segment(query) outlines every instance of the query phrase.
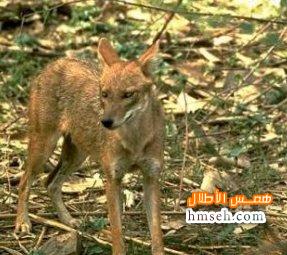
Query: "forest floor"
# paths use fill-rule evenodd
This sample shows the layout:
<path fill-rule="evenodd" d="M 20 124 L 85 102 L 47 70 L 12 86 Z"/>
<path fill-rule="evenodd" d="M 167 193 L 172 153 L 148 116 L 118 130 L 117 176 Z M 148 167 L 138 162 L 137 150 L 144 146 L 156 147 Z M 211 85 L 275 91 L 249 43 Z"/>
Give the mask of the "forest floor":
<path fill-rule="evenodd" d="M 236 6 L 233 1 L 195 1 L 192 5 L 182 1 L 159 4 L 155 1 L 133 1 L 134 5 L 123 1 L 115 1 L 111 4 L 104 4 L 105 1 L 78 1 L 64 5 L 57 1 L 45 1 L 41 4 L 37 1 L 22 2 L 15 0 L 0 2 L 0 204 L 0 254 L 41 254 L 39 247 L 50 238 L 66 233 L 65 227 L 59 223 L 43 183 L 50 169 L 56 165 L 60 152 L 60 144 L 33 185 L 30 200 L 30 213 L 37 216 L 32 217 L 34 235 L 16 240 L 13 234 L 14 223 L 17 204 L 19 180 L 24 171 L 27 152 L 27 107 L 30 81 L 49 62 L 63 56 L 74 56 L 97 62 L 96 49 L 99 38 L 106 37 L 111 40 L 121 56 L 128 59 L 138 56 L 161 32 L 161 52 L 154 71 L 161 100 L 165 110 L 166 122 L 165 166 L 161 179 L 163 229 L 165 246 L 170 249 L 169 254 L 256 254 L 287 254 L 286 244 L 281 242 L 287 238 L 287 97 L 287 54 L 286 47 L 287 37 L 286 20 L 273 18 L 278 10 L 267 1 L 262 0 L 264 5 L 255 6 L 252 12 L 245 6 Z M 84 248 L 82 254 L 111 254 L 106 208 L 106 198 L 104 190 L 105 177 L 97 164 L 87 161 L 63 186 L 64 199 L 69 211 L 83 222 L 81 229 Z M 212 192 L 215 187 L 228 192 L 229 196 L 243 194 L 250 198 L 255 194 L 272 193 L 274 201 L 270 206 L 245 206 L 242 210 L 263 210 L 267 218 L 266 224 L 186 224 L 185 219 L 186 200 L 193 190 L 200 189 Z M 142 204 L 142 176 L 136 172 L 125 176 L 123 184 L 124 198 L 124 230 L 128 247 L 128 254 L 150 254 L 149 244 L 150 240 L 146 218 Z M 219 210 L 219 206 L 199 207 L 203 210 Z M 268 11 L 267 16 L 259 15 L 265 7 Z M 253 13 L 257 18 L 252 19 L 247 18 Z M 176 10 L 175 15 L 165 10 Z"/>

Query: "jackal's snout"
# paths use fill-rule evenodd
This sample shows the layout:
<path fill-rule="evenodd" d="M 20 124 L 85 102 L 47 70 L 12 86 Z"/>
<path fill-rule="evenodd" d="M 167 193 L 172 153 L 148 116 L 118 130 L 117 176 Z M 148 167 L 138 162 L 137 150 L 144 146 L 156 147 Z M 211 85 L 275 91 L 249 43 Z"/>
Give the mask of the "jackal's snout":
<path fill-rule="evenodd" d="M 139 103 L 137 102 L 136 102 L 134 107 L 130 107 L 130 106 L 125 104 L 128 102 L 123 102 L 120 100 L 116 100 L 115 104 L 108 101 L 110 100 L 102 100 L 105 101 L 101 104 L 103 104 L 104 112 L 103 116 L 101 120 L 101 124 L 106 128 L 112 130 L 116 129 L 122 126 L 130 121 L 138 112 L 141 107 L 139 107 Z"/>
<path fill-rule="evenodd" d="M 110 118 L 105 118 L 101 120 L 102 125 L 107 128 L 110 129 L 112 129 L 114 122 L 114 120 Z"/>

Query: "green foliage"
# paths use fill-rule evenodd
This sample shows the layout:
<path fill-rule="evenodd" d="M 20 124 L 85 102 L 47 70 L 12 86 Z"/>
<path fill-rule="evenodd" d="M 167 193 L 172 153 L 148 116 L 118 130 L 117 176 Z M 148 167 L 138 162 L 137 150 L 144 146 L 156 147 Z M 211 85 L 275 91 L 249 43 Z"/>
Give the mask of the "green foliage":
<path fill-rule="evenodd" d="M 104 254 L 102 253 L 104 252 L 103 248 L 99 247 L 101 246 L 95 245 L 90 247 L 89 246 L 87 253 L 85 254 L 90 255 Z"/>
<path fill-rule="evenodd" d="M 22 33 L 15 38 L 15 43 L 20 46 L 28 46 L 32 47 L 38 44 L 37 39 L 34 37 L 26 33 Z"/>
<path fill-rule="evenodd" d="M 213 15 L 215 16 L 213 16 L 206 18 L 206 19 L 208 26 L 215 28 L 218 27 L 225 27 L 227 23 L 231 21 L 231 18 L 227 16 Z"/>
<path fill-rule="evenodd" d="M 87 225 L 88 227 L 96 231 L 99 231 L 105 228 L 107 224 L 107 219 L 102 217 L 100 218 L 96 218 L 89 221 Z"/>
<path fill-rule="evenodd" d="M 254 23 L 246 22 L 242 22 L 240 25 L 241 32 L 245 34 L 250 34 L 254 33 L 255 28 Z"/>
<path fill-rule="evenodd" d="M 259 167 L 253 167 L 248 171 L 244 172 L 242 177 L 242 181 L 245 185 L 242 188 L 242 192 L 248 197 L 252 197 L 253 194 L 266 192 L 263 188 L 270 183 L 274 183 L 282 179 L 282 177 L 273 169 L 267 166 L 264 162 L 264 157 Z"/>
<path fill-rule="evenodd" d="M 267 34 L 262 40 L 263 43 L 268 46 L 272 46 L 275 45 L 281 41 L 278 33 L 276 32 L 271 32 Z"/>
<path fill-rule="evenodd" d="M 95 24 L 94 24 L 92 32 L 93 32 L 93 34 L 107 33 L 108 32 L 112 29 L 112 26 L 110 24 L 102 23 L 97 23 Z"/>
<path fill-rule="evenodd" d="M 224 241 L 233 234 L 233 232 L 236 226 L 235 224 L 227 224 L 223 226 L 223 227 L 217 235 L 217 240 L 220 242 Z"/>
<path fill-rule="evenodd" d="M 120 55 L 127 59 L 130 59 L 135 57 L 133 56 L 138 56 L 143 52 L 144 48 L 144 46 L 140 43 L 137 41 L 130 40 L 132 41 L 127 41 L 124 43 L 120 44 L 116 44 L 117 51 L 118 51 Z"/>
<path fill-rule="evenodd" d="M 286 93 L 279 88 L 275 88 L 271 89 L 271 90 L 267 92 L 265 97 L 266 99 L 266 103 L 271 105 L 273 104 L 277 104 L 279 103 L 286 98 Z"/>
<path fill-rule="evenodd" d="M 229 157 L 237 157 L 243 153 L 247 151 L 246 150 L 247 148 L 242 145 L 236 144 L 238 145 L 236 145 L 232 148 L 231 149 L 229 152 Z"/>
<path fill-rule="evenodd" d="M 176 105 L 178 95 L 183 91 L 196 100 L 207 102 L 205 106 L 188 115 L 185 123 L 185 114 L 166 113 L 166 159 L 164 177 L 177 184 L 178 177 L 174 178 L 174 173 L 180 171 L 185 150 L 185 129 L 186 123 L 191 137 L 187 146 L 187 155 L 196 158 L 195 164 L 187 157 L 185 172 L 186 177 L 200 184 L 203 178 L 205 168 L 204 164 L 211 165 L 210 155 L 219 155 L 233 159 L 246 158 L 250 165 L 236 177 L 240 188 L 239 192 L 249 196 L 267 189 L 282 177 L 272 166 L 273 161 L 287 162 L 286 129 L 284 117 L 286 112 L 286 104 L 278 105 L 286 99 L 286 90 L 284 86 L 286 78 L 285 61 L 286 51 L 279 37 L 284 26 L 279 24 L 272 24 L 259 34 L 265 24 L 231 17 L 231 15 L 275 19 L 287 9 L 287 0 L 281 0 L 281 10 L 274 6 L 273 1 L 263 0 L 258 4 L 253 1 L 237 1 L 242 5 L 231 2 L 227 4 L 223 1 L 194 1 L 184 0 L 177 11 L 186 12 L 175 16 L 162 36 L 161 49 L 162 58 L 153 69 L 164 105 Z M 16 47 L 0 53 L 0 102 L 0 115 L 1 127 L 13 122 L 18 108 L 11 110 L 6 107 L 16 100 L 16 107 L 26 110 L 29 82 L 45 64 L 52 61 L 52 57 L 40 55 L 38 49 L 63 54 L 69 51 L 78 57 L 93 58 L 90 47 L 96 48 L 98 37 L 107 36 L 123 58 L 130 59 L 140 55 L 164 24 L 166 15 L 162 12 L 129 6 L 127 12 L 120 16 L 116 9 L 110 18 L 101 21 L 97 20 L 102 10 L 95 5 L 86 5 L 82 3 L 71 4 L 71 17 L 58 15 L 56 10 L 49 7 L 51 1 L 46 0 L 42 10 L 34 10 L 40 15 L 40 19 L 24 25 L 23 32 L 4 30 L 0 37 L 1 42 L 7 40 L 14 46 L 20 46 L 23 51 Z M 191 230 L 197 234 L 190 241 L 182 242 L 181 237 L 191 233 L 182 233 L 187 226 L 166 237 L 167 245 L 183 251 L 190 252 L 188 245 L 214 245 L 214 240 L 219 244 L 239 246 L 243 244 L 252 245 L 262 237 L 261 228 L 256 226 L 256 231 L 249 231 L 240 236 L 233 234 L 234 225 L 200 227 L 198 231 Z M 2 141 L 1 148 L 3 166 L 7 164 L 7 169 L 10 173 L 9 160 L 15 155 L 22 158 L 27 145 L 20 140 Z M 177 187 L 171 188 L 163 183 L 163 193 L 166 199 L 165 210 L 173 209 L 173 203 L 177 198 Z M 246 85 L 258 87 L 258 97 L 249 102 L 249 94 L 241 100 L 236 99 L 236 93 Z M 225 83 L 226 76 L 235 69 L 251 71 L 259 60 L 258 67 L 251 75 L 247 85 L 243 79 L 245 72 L 234 75 L 230 85 Z M 85 231 L 99 231 L 107 226 L 106 218 L 96 218 L 87 223 Z M 176 1 L 145 0 L 141 3 L 174 10 Z M 86 255 L 101 254 L 111 254 L 110 249 L 94 244 L 86 249 Z M 128 254 L 151 254 L 147 248 L 131 243 L 128 248 Z M 275 139 L 261 141 L 268 134 L 267 125 L 272 126 Z M 31 32 L 33 25 L 42 22 L 44 30 L 36 34 Z M 275 46 L 265 62 L 260 63 L 260 59 L 271 46 Z M 236 249 L 217 251 L 221 254 L 242 254 Z M 186 62 L 191 67 L 183 73 L 179 70 L 178 65 Z M 9 128 L 9 132 L 25 127 L 21 121 Z M 201 49 L 219 58 L 215 61 L 207 55 L 202 54 Z M 42 44 L 42 40 L 53 42 L 46 48 Z M 137 17 L 129 17 L 132 10 L 137 10 Z M 204 133 L 191 123 L 195 122 L 204 129 Z M 238 166 L 224 169 L 218 166 L 219 170 L 234 169 L 239 170 Z M 34 50 L 32 54 L 24 53 L 25 49 Z M 140 14 L 149 14 L 150 18 L 142 18 Z M 42 255 L 37 251 L 32 251 L 32 255 Z M 62 24 L 67 30 L 58 31 Z M 213 15 L 202 15 L 198 13 L 209 13 Z M 269 68 L 277 71 L 268 72 Z M 245 6 L 253 4 L 250 8 Z"/>
<path fill-rule="evenodd" d="M 41 251 L 35 250 L 32 251 L 28 254 L 31 255 L 44 255 L 46 254 Z"/>
<path fill-rule="evenodd" d="M 11 53 L 13 58 L 15 62 L 15 65 L 11 66 L 7 71 L 10 75 L 6 82 L 5 86 L 0 87 L 0 100 L 3 95 L 7 97 L 15 97 L 25 102 L 28 96 L 28 91 L 27 86 L 29 81 L 33 75 L 37 74 L 38 70 L 44 65 L 41 59 L 35 58 L 31 58 L 28 53 L 20 52 L 14 52 L 16 53 Z M 27 78 L 30 77 L 30 79 Z"/>
<path fill-rule="evenodd" d="M 233 54 L 226 60 L 229 66 L 230 65 L 232 67 L 236 67 L 238 62 L 238 60 L 235 54 Z"/>
<path fill-rule="evenodd" d="M 100 9 L 95 5 L 91 6 L 78 6 L 72 9 L 72 17 L 70 21 L 70 23 L 74 25 L 78 25 L 79 22 L 84 21 L 88 22 L 92 22 L 93 18 L 97 17 L 100 13 Z"/>

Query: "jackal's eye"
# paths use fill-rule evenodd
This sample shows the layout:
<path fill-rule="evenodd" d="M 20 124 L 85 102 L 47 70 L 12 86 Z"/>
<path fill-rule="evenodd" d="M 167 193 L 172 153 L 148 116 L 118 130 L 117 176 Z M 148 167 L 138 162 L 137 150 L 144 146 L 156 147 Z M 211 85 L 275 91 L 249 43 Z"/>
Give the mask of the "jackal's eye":
<path fill-rule="evenodd" d="M 106 91 L 102 91 L 101 95 L 103 98 L 107 98 L 108 97 L 108 93 Z"/>
<path fill-rule="evenodd" d="M 136 93 L 134 92 L 126 92 L 123 94 L 123 98 L 128 99 L 126 98 L 130 98 Z"/>

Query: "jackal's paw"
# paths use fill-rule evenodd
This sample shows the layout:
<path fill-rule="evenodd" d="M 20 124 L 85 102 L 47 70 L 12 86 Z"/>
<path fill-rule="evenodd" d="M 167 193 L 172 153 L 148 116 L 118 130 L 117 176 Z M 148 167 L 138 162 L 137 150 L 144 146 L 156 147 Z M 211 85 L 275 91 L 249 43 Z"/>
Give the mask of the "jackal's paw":
<path fill-rule="evenodd" d="M 21 236 L 29 234 L 31 234 L 32 225 L 31 222 L 28 217 L 26 218 L 17 219 L 15 224 L 15 228 L 14 232 L 16 236 L 17 235 L 19 234 Z"/>

